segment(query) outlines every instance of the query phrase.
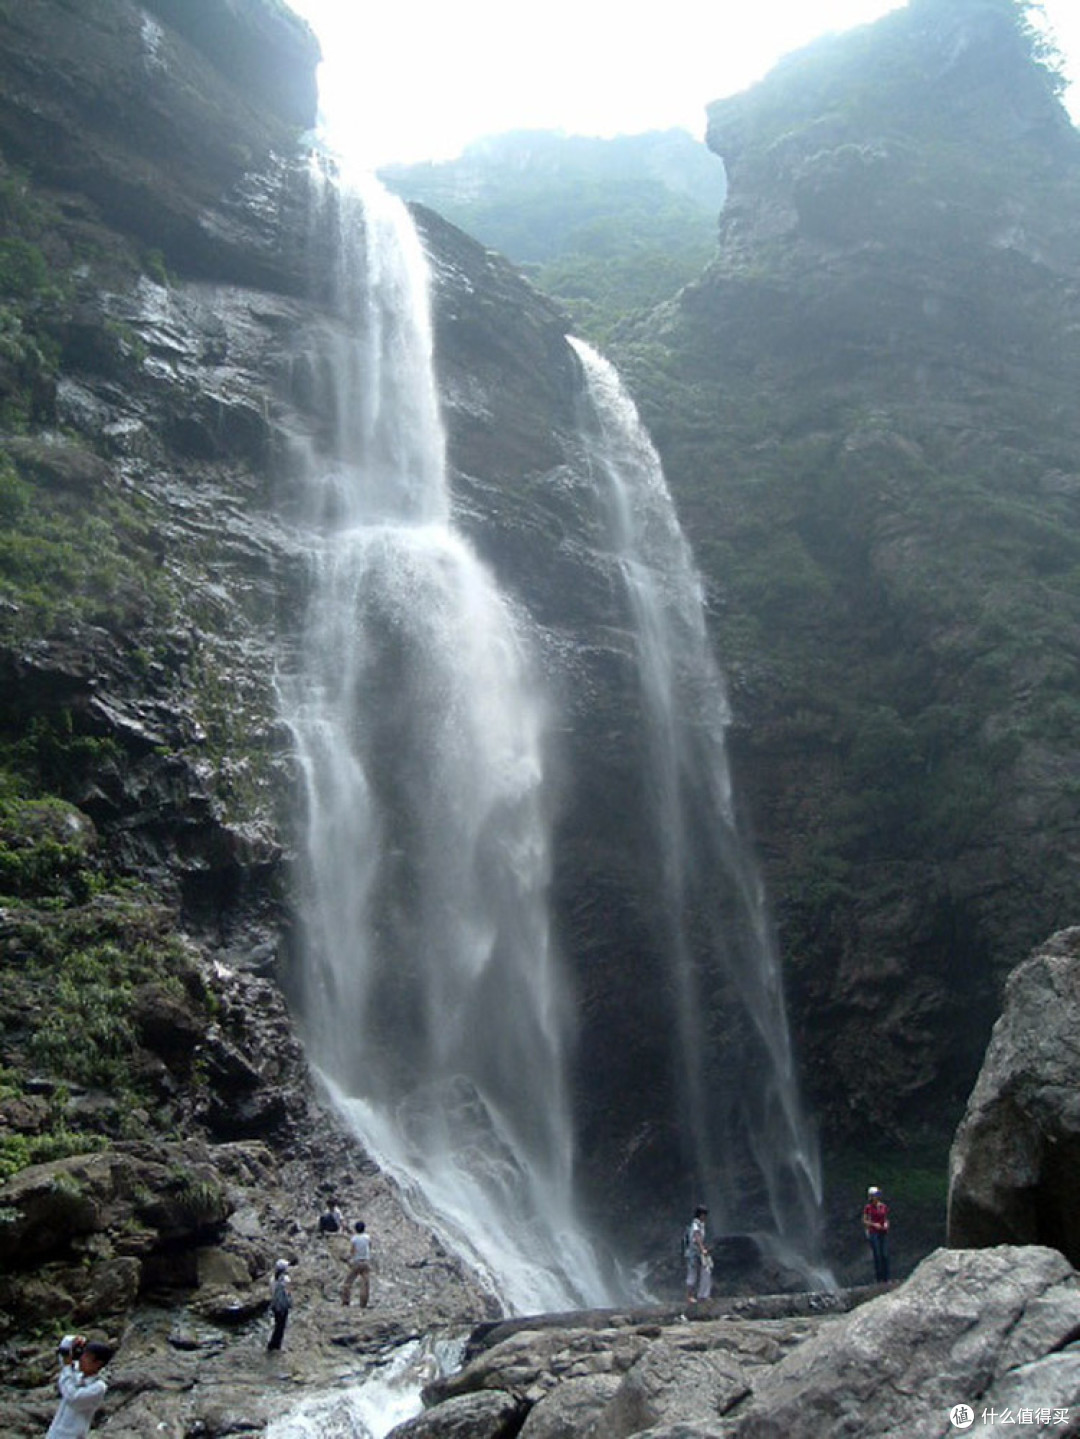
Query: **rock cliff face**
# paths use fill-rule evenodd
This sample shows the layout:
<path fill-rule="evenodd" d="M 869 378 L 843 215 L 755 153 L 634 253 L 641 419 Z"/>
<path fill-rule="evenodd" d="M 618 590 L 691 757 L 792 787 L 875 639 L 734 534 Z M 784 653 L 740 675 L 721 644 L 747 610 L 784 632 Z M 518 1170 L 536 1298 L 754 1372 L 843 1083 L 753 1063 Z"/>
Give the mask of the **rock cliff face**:
<path fill-rule="evenodd" d="M 230 1389 L 256 1335 L 267 1267 L 282 1249 L 310 1266 L 310 1300 L 333 1292 L 304 1228 L 326 1190 L 344 1186 L 348 1211 L 374 1215 L 385 1248 L 386 1341 L 407 1333 L 422 1291 L 434 1317 L 477 1317 L 485 1297 L 408 1219 L 366 1157 L 319 1110 L 281 994 L 291 988 L 292 757 L 273 686 L 301 630 L 301 559 L 290 523 L 299 503 L 291 447 L 329 420 L 302 354 L 312 328 L 341 322 L 319 300 L 320 234 L 309 224 L 309 173 L 296 141 L 310 114 L 313 41 L 275 3 L 140 7 L 123 0 L 88 7 L 38 0 L 0 12 L 0 540 L 3 556 L 0 614 L 0 962 L 4 970 L 0 1158 L 19 1262 L 4 1292 L 5 1339 L 72 1321 L 145 1331 L 149 1353 L 167 1341 L 144 1316 L 159 1301 L 238 1326 L 205 1399 L 265 1417 L 266 1400 Z M 628 1111 L 621 1091 L 661 1062 L 635 893 L 649 859 L 637 836 L 632 653 L 612 576 L 596 563 L 597 515 L 577 443 L 581 375 L 559 315 L 506 265 L 429 212 L 418 215 L 434 271 L 438 357 L 456 511 L 479 551 L 531 613 L 551 684 L 575 731 L 559 758 L 566 779 L 555 882 L 559 937 L 581 976 L 580 1112 L 594 1189 L 619 1164 L 624 1213 L 674 1138 L 664 1076 Z M 32 1341 L 17 1365 L 32 1391 L 19 1411 L 23 1432 L 35 1432 L 49 1404 L 44 1347 Z M 642 1049 L 608 1043 L 604 1007 L 623 992 Z M 329 1329 L 316 1368 L 343 1342 L 371 1359 L 372 1333 Z M 134 1433 L 147 1412 L 123 1387 Z M 186 1422 L 212 1424 L 190 1404 Z"/>
<path fill-rule="evenodd" d="M 2 65 L 4 156 L 10 165 L 32 164 L 36 178 L 86 197 L 130 240 L 186 257 L 186 271 L 253 281 L 266 276 L 281 280 L 270 156 L 291 151 L 298 128 L 315 124 L 317 41 L 286 8 L 256 0 L 198 0 L 193 4 L 111 4 L 93 8 L 35 1 L 4 16 L 7 43 Z M 270 200 L 264 211 L 257 205 L 260 191 Z"/>
<path fill-rule="evenodd" d="M 0 1160 L 6 1239 L 0 1339 L 11 1359 L 4 1426 L 11 1435 L 42 1433 L 55 1402 L 50 1329 L 87 1326 L 124 1339 L 134 1369 L 116 1368 L 110 1425 L 119 1432 L 226 1433 L 239 1422 L 258 1428 L 282 1398 L 247 1370 L 261 1345 L 268 1268 L 280 1253 L 297 1262 L 298 1325 L 314 1367 L 293 1371 L 301 1384 L 367 1365 L 425 1323 L 476 1318 L 489 1301 L 424 1229 L 408 1220 L 392 1188 L 317 1101 L 275 974 L 288 930 L 290 742 L 277 717 L 273 669 L 297 622 L 286 430 L 305 405 L 292 339 L 316 320 L 300 128 L 313 122 L 315 42 L 293 16 L 272 2 L 140 7 L 120 0 L 89 6 L 34 2 L 0 12 L 0 971 L 3 977 Z M 328 1192 L 339 1190 L 349 1218 L 365 1215 L 382 1253 L 382 1312 L 356 1320 L 334 1306 L 341 1260 L 310 1234 Z M 543 335 L 551 316 L 541 303 L 521 323 Z M 144 1393 L 147 1365 L 166 1377 L 154 1397 Z"/>
<path fill-rule="evenodd" d="M 310 35 L 272 0 L 191 5 L 37 1 L 0 10 L 0 677 L 0 960 L 4 975 L 0 1155 L 6 1174 L 35 1161 L 61 1167 L 19 1181 L 10 1199 L 24 1237 L 43 1185 L 79 1231 L 32 1232 L 4 1306 L 13 1328 L 90 1313 L 116 1327 L 156 1295 L 165 1254 L 193 1293 L 203 1265 L 245 1314 L 297 1211 L 348 1174 L 352 1207 L 370 1207 L 394 1242 L 392 1336 L 406 1332 L 421 1295 L 442 1316 L 476 1315 L 483 1296 L 402 1213 L 367 1159 L 319 1113 L 288 1018 L 292 763 L 272 684 L 300 629 L 292 442 L 327 421 L 297 340 L 326 322 L 297 131 L 311 121 L 315 48 Z M 718 264 L 626 350 L 713 587 L 720 650 L 735 678 L 740 762 L 781 903 L 801 1043 L 830 1134 L 948 1132 L 988 1029 L 995 975 L 1066 906 L 1073 830 L 1074 524 L 1080 456 L 1069 396 L 1076 372 L 1075 137 L 992 3 L 965 30 L 927 0 L 897 19 L 917 86 L 936 56 L 940 84 L 884 123 L 904 86 L 886 76 L 854 105 L 851 75 L 878 52 L 826 50 L 713 118 L 717 147 L 735 156 Z M 567 719 L 554 891 L 559 940 L 575 966 L 580 1017 L 577 1090 L 589 1188 L 613 1230 L 643 1245 L 635 1198 L 647 1192 L 660 1223 L 678 1125 L 652 983 L 659 917 L 650 910 L 632 647 L 611 567 L 597 563 L 597 520 L 577 441 L 580 375 L 559 315 L 501 262 L 429 212 L 418 213 L 435 277 L 437 347 L 456 513 L 478 550 L 532 615 L 552 690 Z M 198 1188 L 177 1204 L 177 1135 L 198 1141 Z M 48 1400 L 36 1392 L 20 1422 L 32 1433 Z M 1002 221 L 999 161 L 1016 182 Z M 611 1043 L 610 1003 L 623 1007 L 618 1044 Z M 244 1351 L 225 1345 L 225 1384 Z M 662 350 L 669 389 L 649 383 Z M 106 1271 L 124 1282 L 99 1298 Z"/>
<path fill-rule="evenodd" d="M 107 1075 L 148 1074 L 163 1062 L 176 1092 L 168 1100 L 141 1079 L 129 1109 L 171 1126 L 193 1117 L 187 1087 L 208 1076 L 211 1091 L 195 1118 L 217 1138 L 289 1141 L 301 1114 L 253 1080 L 243 1053 L 206 1073 L 196 1039 L 218 999 L 189 980 L 185 949 L 161 966 L 170 985 L 186 985 L 194 1057 L 160 1053 L 169 1024 L 141 1026 L 131 997 L 156 978 L 152 955 L 139 945 L 147 913 L 120 924 L 111 908 L 122 885 L 138 883 L 141 904 L 166 906 L 154 934 L 176 931 L 230 971 L 253 971 L 296 995 L 290 927 L 294 793 L 291 741 L 279 719 L 273 677 L 301 640 L 303 571 L 293 520 L 301 507 L 293 449 L 332 424 L 332 397 L 315 383 L 308 341 L 316 329 L 344 325 L 321 288 L 327 237 L 312 220 L 309 172 L 296 141 L 310 114 L 311 37 L 273 3 L 141 8 L 121 0 L 86 9 L 41 1 L 1 20 L 0 133 L 7 232 L 2 253 L 5 515 L 12 574 L 0 623 L 1 718 L 13 798 L 8 835 L 22 901 L 12 920 L 11 967 L 31 956 L 17 991 L 24 1015 L 4 1062 L 21 1076 L 40 1065 L 53 1085 L 99 1086 Z M 670 1249 L 671 1215 L 685 1207 L 670 1022 L 655 971 L 664 936 L 643 794 L 641 705 L 625 598 L 601 537 L 602 521 L 579 437 L 582 377 L 561 316 L 508 266 L 429 211 L 416 212 L 433 268 L 437 357 L 456 517 L 505 590 L 527 611 L 561 724 L 552 801 L 559 808 L 553 893 L 557 940 L 572 969 L 580 1018 L 574 1088 L 585 1191 L 634 1253 L 646 1251 L 651 1223 Z M 111 1019 L 93 1019 L 94 1046 L 73 1066 L 75 1020 L 49 1044 L 32 1033 L 56 967 L 33 927 L 50 904 L 61 916 L 44 924 L 54 949 L 107 983 Z M 67 1113 L 62 1098 L 11 1140 L 12 1162 L 65 1157 L 94 1129 Z M 143 1137 L 120 1126 L 121 1102 L 100 1132 L 112 1140 Z M 35 843 L 26 841 L 34 805 L 54 806 Z"/>
<path fill-rule="evenodd" d="M 1071 397 L 1080 378 L 1076 320 L 1080 296 L 1080 144 L 1015 5 L 991 0 L 918 0 L 851 35 L 826 39 L 785 61 L 758 87 L 711 107 L 708 140 L 730 171 L 716 259 L 704 276 L 643 328 L 628 327 L 616 357 L 631 377 L 710 585 L 713 633 L 734 688 L 736 758 L 776 901 L 796 1031 L 826 1143 L 855 1145 L 864 1166 L 926 1139 L 939 1155 L 976 1070 L 1005 973 L 1034 942 L 1075 918 L 1077 675 L 1080 431 Z"/>

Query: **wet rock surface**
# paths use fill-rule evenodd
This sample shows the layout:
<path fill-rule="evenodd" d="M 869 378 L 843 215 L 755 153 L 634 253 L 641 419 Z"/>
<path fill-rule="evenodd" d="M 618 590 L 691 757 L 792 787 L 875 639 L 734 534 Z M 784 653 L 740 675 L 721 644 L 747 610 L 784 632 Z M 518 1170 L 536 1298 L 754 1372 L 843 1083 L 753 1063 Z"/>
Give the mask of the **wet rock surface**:
<path fill-rule="evenodd" d="M 306 26 L 282 8 L 257 0 L 226 4 L 154 5 L 146 9 L 127 0 L 111 0 L 106 6 L 21 5 L 4 16 L 5 42 L 0 63 L 0 131 L 7 160 L 33 165 L 44 181 L 86 196 L 126 232 L 173 255 L 182 250 L 190 262 L 208 272 L 249 280 L 288 277 L 278 210 L 264 177 L 273 157 L 292 152 L 299 129 L 314 125 L 317 46 Z"/>
<path fill-rule="evenodd" d="M 325 1109 L 294 1053 L 283 1061 L 281 1078 L 290 1097 L 289 1123 L 276 1133 L 273 1149 L 257 1139 L 217 1144 L 196 1139 L 112 1145 L 107 1151 L 30 1167 L 0 1188 L 0 1210 L 5 1215 L 0 1344 L 8 1362 L 1 1398 L 5 1437 L 42 1434 L 56 1405 L 54 1351 L 60 1333 L 74 1329 L 121 1343 L 109 1371 L 110 1395 L 97 1428 L 120 1435 L 215 1435 L 263 1431 L 267 1422 L 310 1392 L 353 1384 L 378 1371 L 402 1344 L 433 1333 L 465 1330 L 491 1309 L 492 1302 L 431 1232 L 407 1217 L 396 1190 Z M 317 1217 L 331 1194 L 339 1198 L 349 1222 L 363 1216 L 374 1241 L 372 1299 L 368 1309 L 341 1306 L 347 1237 L 317 1233 Z M 294 1304 L 282 1353 L 268 1356 L 270 1275 L 278 1257 L 290 1261 Z"/>

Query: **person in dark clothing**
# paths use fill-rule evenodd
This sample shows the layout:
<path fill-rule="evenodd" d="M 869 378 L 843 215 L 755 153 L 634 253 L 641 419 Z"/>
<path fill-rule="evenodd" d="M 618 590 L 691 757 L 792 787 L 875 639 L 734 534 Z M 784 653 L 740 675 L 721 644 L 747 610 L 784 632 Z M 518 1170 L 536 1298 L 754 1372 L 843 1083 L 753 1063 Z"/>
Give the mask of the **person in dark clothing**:
<path fill-rule="evenodd" d="M 336 1200 L 331 1200 L 326 1209 L 321 1215 L 318 1222 L 319 1231 L 324 1234 L 341 1232 L 344 1226 L 344 1221 L 341 1209 Z"/>
<path fill-rule="evenodd" d="M 273 1320 L 273 1328 L 267 1346 L 268 1352 L 281 1350 L 285 1330 L 292 1303 L 290 1288 L 289 1263 L 285 1260 L 280 1258 L 276 1263 L 271 1288 L 271 1296 L 270 1309 Z"/>
<path fill-rule="evenodd" d="M 888 1238 L 889 1226 L 889 1211 L 878 1186 L 871 1186 L 868 1191 L 867 1202 L 862 1211 L 862 1225 L 871 1248 L 876 1282 L 888 1282 L 890 1269 Z"/>

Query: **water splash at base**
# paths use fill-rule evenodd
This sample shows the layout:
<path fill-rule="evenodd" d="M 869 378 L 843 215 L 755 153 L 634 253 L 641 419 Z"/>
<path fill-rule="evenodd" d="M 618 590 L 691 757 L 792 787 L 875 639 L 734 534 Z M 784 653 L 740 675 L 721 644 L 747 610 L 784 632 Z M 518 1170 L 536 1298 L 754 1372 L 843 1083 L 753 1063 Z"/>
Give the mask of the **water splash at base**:
<path fill-rule="evenodd" d="M 434 1378 L 451 1373 L 459 1366 L 465 1340 L 433 1340 L 429 1338 L 402 1346 L 383 1368 L 361 1383 L 310 1395 L 268 1424 L 265 1439 L 383 1439 L 393 1428 L 422 1412 L 421 1389 Z"/>

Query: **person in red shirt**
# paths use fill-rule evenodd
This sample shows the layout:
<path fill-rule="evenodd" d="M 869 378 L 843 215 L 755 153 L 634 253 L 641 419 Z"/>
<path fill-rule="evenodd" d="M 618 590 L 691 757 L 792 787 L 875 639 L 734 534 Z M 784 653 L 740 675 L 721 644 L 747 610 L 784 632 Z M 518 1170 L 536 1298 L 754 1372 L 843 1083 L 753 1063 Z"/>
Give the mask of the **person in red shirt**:
<path fill-rule="evenodd" d="M 876 1282 L 889 1282 L 889 1250 L 888 1246 L 889 1214 L 888 1208 L 881 1195 L 881 1190 L 876 1186 L 871 1186 L 868 1190 L 867 1202 L 862 1211 L 862 1224 L 871 1248 L 874 1266 L 875 1278 Z"/>

